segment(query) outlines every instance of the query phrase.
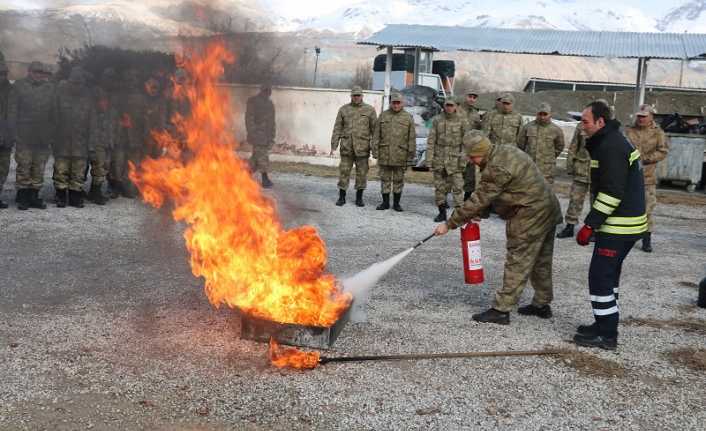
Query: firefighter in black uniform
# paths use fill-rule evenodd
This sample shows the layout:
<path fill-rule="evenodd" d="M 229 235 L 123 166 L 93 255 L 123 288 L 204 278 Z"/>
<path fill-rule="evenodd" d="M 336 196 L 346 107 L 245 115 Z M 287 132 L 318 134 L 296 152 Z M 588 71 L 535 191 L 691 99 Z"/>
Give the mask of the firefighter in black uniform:
<path fill-rule="evenodd" d="M 619 130 L 620 122 L 611 119 L 610 109 L 604 103 L 592 102 L 582 113 L 582 126 L 587 137 L 586 146 L 591 156 L 591 186 L 592 206 L 576 239 L 581 246 L 588 245 L 590 236 L 595 232 L 596 240 L 589 269 L 589 292 L 595 320 L 594 324 L 578 326 L 574 341 L 577 345 L 614 350 L 617 346 L 619 311 L 618 300 L 620 276 L 623 262 L 635 243 L 648 230 L 646 213 L 643 177 L 639 151 L 631 145 Z"/>

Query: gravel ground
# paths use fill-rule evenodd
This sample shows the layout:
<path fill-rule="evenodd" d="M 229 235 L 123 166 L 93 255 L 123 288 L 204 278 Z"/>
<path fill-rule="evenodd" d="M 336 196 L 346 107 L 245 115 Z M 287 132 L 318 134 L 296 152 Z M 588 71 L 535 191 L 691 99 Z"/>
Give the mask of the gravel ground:
<path fill-rule="evenodd" d="M 626 261 L 621 292 L 622 320 L 620 346 L 616 353 L 573 348 L 568 342 L 577 324 L 591 321 L 586 282 L 590 250 L 563 239 L 556 246 L 554 318 L 547 320 L 512 315 L 511 326 L 477 325 L 469 316 L 488 307 L 492 291 L 501 283 L 504 254 L 504 223 L 495 217 L 481 223 L 486 283 L 483 287 L 463 285 L 457 232 L 430 241 L 409 256 L 376 286 L 368 306 L 368 323 L 348 324 L 329 355 L 539 349 L 549 346 L 573 349 L 565 358 L 499 358 L 325 365 L 311 371 L 278 370 L 267 365 L 265 345 L 239 339 L 239 322 L 232 310 L 211 308 L 202 291 L 202 283 L 191 275 L 181 235 L 182 227 L 170 222 L 170 217 L 133 200 L 119 199 L 104 207 L 18 211 L 13 207 L 0 213 L 0 272 L 2 276 L 0 310 L 0 430 L 131 430 L 396 429 L 549 429 L 701 430 L 706 427 L 706 374 L 674 359 L 674 351 L 705 348 L 706 310 L 697 308 L 695 283 L 703 277 L 706 252 L 706 216 L 703 206 L 659 205 L 656 231 L 652 255 L 635 249 Z M 319 229 L 329 249 L 329 271 L 343 277 L 409 247 L 433 229 L 432 189 L 423 185 L 407 185 L 403 199 L 404 213 L 375 211 L 380 185 L 371 182 L 365 208 L 334 206 L 337 180 L 296 174 L 274 174 L 275 194 L 286 226 L 310 223 Z M 532 298 L 528 288 L 520 303 Z M 14 194 L 11 183 L 3 196 Z"/>

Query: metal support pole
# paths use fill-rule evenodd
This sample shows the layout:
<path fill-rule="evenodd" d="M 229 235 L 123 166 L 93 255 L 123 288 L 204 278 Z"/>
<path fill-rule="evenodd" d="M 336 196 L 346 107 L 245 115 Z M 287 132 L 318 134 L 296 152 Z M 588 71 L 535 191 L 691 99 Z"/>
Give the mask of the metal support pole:
<path fill-rule="evenodd" d="M 645 90 L 646 84 L 647 66 L 648 58 L 638 58 L 638 67 L 636 87 L 634 102 L 634 107 L 633 112 L 637 112 L 639 106 L 643 104 L 645 99 Z"/>
<path fill-rule="evenodd" d="M 683 85 L 683 81 L 684 69 L 685 61 L 683 58 L 681 61 L 680 69 L 680 73 L 678 85 L 680 87 L 684 86 Z"/>
<path fill-rule="evenodd" d="M 385 69 L 384 99 L 383 102 L 383 110 L 388 109 L 389 105 L 389 100 L 391 92 L 391 74 L 392 68 L 393 50 L 393 46 L 387 46 Z"/>
<path fill-rule="evenodd" d="M 417 47 L 416 46 L 414 53 L 414 58 L 413 81 L 413 85 L 418 85 L 419 83 L 420 66 L 421 52 L 421 48 Z"/>

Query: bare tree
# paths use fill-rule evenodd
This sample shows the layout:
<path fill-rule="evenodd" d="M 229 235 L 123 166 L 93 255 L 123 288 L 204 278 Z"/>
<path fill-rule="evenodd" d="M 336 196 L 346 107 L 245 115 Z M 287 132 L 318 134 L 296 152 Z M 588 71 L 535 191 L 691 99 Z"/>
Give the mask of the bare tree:
<path fill-rule="evenodd" d="M 372 89 L 373 78 L 372 65 L 365 63 L 356 66 L 355 72 L 351 80 L 350 85 L 351 87 L 357 85 L 364 89 Z"/>
<path fill-rule="evenodd" d="M 478 80 L 473 78 L 470 73 L 466 72 L 461 75 L 455 76 L 454 87 L 454 93 L 458 94 L 469 89 L 472 89 L 478 92 L 484 92 L 488 89 Z"/>

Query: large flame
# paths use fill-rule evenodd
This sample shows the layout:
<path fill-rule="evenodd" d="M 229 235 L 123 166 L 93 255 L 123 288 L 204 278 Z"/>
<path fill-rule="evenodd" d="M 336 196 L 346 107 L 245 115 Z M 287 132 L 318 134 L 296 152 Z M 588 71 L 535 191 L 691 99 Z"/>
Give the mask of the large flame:
<path fill-rule="evenodd" d="M 139 167 L 131 166 L 130 177 L 139 189 L 145 201 L 158 208 L 169 201 L 173 206 L 173 218 L 188 223 L 184 236 L 191 255 L 191 266 L 194 276 L 205 278 L 205 290 L 210 302 L 216 307 L 225 304 L 253 316 L 278 322 L 327 327 L 332 325 L 350 304 L 351 296 L 341 292 L 334 277 L 324 272 L 327 258 L 325 246 L 313 227 L 305 226 L 285 231 L 278 219 L 273 201 L 262 194 L 260 186 L 251 176 L 247 164 L 236 156 L 237 144 L 229 127 L 233 114 L 228 92 L 218 88 L 216 84 L 223 73 L 223 64 L 235 61 L 222 42 L 215 42 L 202 51 L 193 53 L 184 60 L 183 65 L 193 82 L 188 85 L 175 86 L 174 97 L 187 99 L 191 106 L 190 114 L 183 118 L 177 114 L 173 119 L 177 129 L 173 133 L 152 131 L 155 139 L 166 151 L 166 155 L 157 159 L 146 158 Z"/>
<path fill-rule="evenodd" d="M 305 352 L 295 348 L 289 347 L 283 347 L 272 338 L 270 339 L 269 358 L 272 364 L 279 368 L 311 369 L 316 368 L 319 364 L 320 356 L 319 352 L 314 351 L 310 352 Z"/>

